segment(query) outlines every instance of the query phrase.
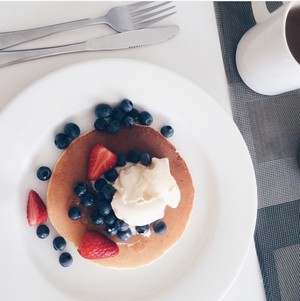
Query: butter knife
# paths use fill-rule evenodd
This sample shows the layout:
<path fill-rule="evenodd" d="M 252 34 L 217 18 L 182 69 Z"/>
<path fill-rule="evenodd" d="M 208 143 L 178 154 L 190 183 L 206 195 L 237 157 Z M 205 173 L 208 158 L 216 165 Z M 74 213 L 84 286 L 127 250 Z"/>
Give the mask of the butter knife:
<path fill-rule="evenodd" d="M 179 26 L 174 25 L 160 27 L 148 28 L 130 31 L 95 38 L 82 42 L 59 46 L 43 48 L 29 49 L 20 50 L 0 51 L 0 67 L 2 67 L 30 60 L 46 57 L 69 53 L 90 51 L 111 50 L 126 49 L 151 45 L 163 42 L 175 36 L 179 31 Z"/>

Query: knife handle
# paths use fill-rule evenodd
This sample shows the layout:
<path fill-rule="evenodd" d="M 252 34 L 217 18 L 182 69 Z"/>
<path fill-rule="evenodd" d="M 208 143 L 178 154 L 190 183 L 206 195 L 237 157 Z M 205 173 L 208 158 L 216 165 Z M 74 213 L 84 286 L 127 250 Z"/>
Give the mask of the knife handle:
<path fill-rule="evenodd" d="M 35 49 L 31 49 L 6 51 L 0 51 L 0 67 L 2 67 L 10 65 L 40 58 L 52 56 L 69 53 L 86 51 L 91 50 L 87 46 L 87 42 L 78 43 L 60 46 L 44 48 Z"/>

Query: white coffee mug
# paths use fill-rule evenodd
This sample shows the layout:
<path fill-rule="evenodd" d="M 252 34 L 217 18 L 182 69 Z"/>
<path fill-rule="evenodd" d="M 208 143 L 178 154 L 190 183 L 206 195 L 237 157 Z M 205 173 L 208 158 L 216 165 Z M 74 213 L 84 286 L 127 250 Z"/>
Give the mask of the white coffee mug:
<path fill-rule="evenodd" d="M 254 1 L 252 3 L 253 14 L 257 24 L 244 34 L 238 45 L 236 53 L 236 62 L 238 71 L 242 79 L 246 85 L 256 92 L 266 95 L 275 95 L 300 88 L 300 2 L 286 2 L 272 13 L 268 12 L 266 2 Z"/>

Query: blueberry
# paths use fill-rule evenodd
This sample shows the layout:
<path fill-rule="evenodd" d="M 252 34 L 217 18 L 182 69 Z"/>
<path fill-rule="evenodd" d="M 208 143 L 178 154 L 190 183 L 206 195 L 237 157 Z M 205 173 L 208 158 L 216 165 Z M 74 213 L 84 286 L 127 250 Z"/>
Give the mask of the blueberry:
<path fill-rule="evenodd" d="M 165 222 L 161 220 L 158 220 L 154 222 L 152 226 L 155 233 L 158 234 L 164 234 L 166 232 L 167 228 L 167 227 Z"/>
<path fill-rule="evenodd" d="M 112 119 L 121 122 L 126 115 L 126 111 L 125 113 L 120 107 L 115 107 L 117 108 L 114 108 L 112 115 Z"/>
<path fill-rule="evenodd" d="M 126 128 L 130 128 L 134 125 L 135 121 L 134 121 L 133 117 L 129 116 L 126 116 L 125 118 L 124 116 L 123 123 Z"/>
<path fill-rule="evenodd" d="M 113 168 L 111 169 L 104 174 L 105 179 L 110 182 L 114 182 L 117 178 L 118 177 L 118 173 L 116 169 Z"/>
<path fill-rule="evenodd" d="M 151 163 L 151 158 L 149 154 L 147 153 L 141 153 L 140 158 L 140 163 L 145 166 L 149 166 Z"/>
<path fill-rule="evenodd" d="M 69 218 L 73 220 L 78 220 L 81 216 L 81 212 L 79 208 L 77 207 L 73 207 L 69 209 L 68 214 Z"/>
<path fill-rule="evenodd" d="M 67 123 L 64 128 L 64 134 L 65 134 L 72 140 L 73 140 L 79 136 L 80 134 L 80 129 L 78 125 L 74 123 Z"/>
<path fill-rule="evenodd" d="M 109 200 L 111 200 L 116 190 L 115 189 L 111 184 L 106 184 L 102 187 L 101 191 L 106 199 Z"/>
<path fill-rule="evenodd" d="M 112 208 L 110 203 L 108 202 L 101 202 L 100 204 L 99 202 L 97 209 L 98 207 L 99 212 L 102 216 L 106 216 L 107 215 L 111 212 Z"/>
<path fill-rule="evenodd" d="M 66 245 L 66 241 L 63 237 L 59 236 L 58 236 L 54 238 L 53 242 L 53 246 L 55 250 L 63 251 L 65 249 Z"/>
<path fill-rule="evenodd" d="M 140 157 L 141 153 L 139 150 L 133 150 L 129 152 L 127 158 L 128 161 L 136 164 L 137 163 L 140 161 Z"/>
<path fill-rule="evenodd" d="M 66 134 L 62 133 L 58 133 L 55 137 L 55 141 L 54 139 L 55 144 L 58 149 L 65 149 L 69 146 L 70 142 L 70 140 L 68 136 Z"/>
<path fill-rule="evenodd" d="M 111 106 L 107 104 L 103 104 L 105 103 L 101 104 L 98 104 L 95 109 L 95 113 L 97 117 L 99 117 L 106 118 L 111 116 L 113 112 L 113 110 Z"/>
<path fill-rule="evenodd" d="M 153 117 L 152 116 L 149 112 L 145 111 L 144 111 L 139 114 L 139 121 L 142 125 L 146 125 L 147 126 L 151 125 L 153 121 Z"/>
<path fill-rule="evenodd" d="M 115 120 L 111 120 L 108 124 L 107 127 L 107 131 L 111 134 L 117 133 L 119 131 L 120 127 L 120 123 L 119 121 L 114 119 Z"/>
<path fill-rule="evenodd" d="M 100 190 L 99 192 L 97 192 L 95 196 L 96 196 L 95 201 L 95 203 L 96 205 L 102 202 L 108 201 L 112 201 L 110 200 L 108 200 Z"/>
<path fill-rule="evenodd" d="M 163 136 L 167 138 L 169 138 L 173 136 L 174 134 L 174 130 L 170 125 L 166 125 L 162 127 L 160 131 Z"/>
<path fill-rule="evenodd" d="M 72 254 L 70 254 L 66 252 L 62 253 L 59 257 L 59 262 L 61 266 L 65 267 L 69 267 L 73 263 L 73 259 L 71 255 Z"/>
<path fill-rule="evenodd" d="M 94 205 L 95 199 L 95 195 L 91 193 L 87 193 L 82 196 L 81 197 L 80 204 L 84 206 L 85 207 L 90 207 Z"/>
<path fill-rule="evenodd" d="M 48 237 L 48 236 L 50 232 L 50 231 L 47 225 L 39 225 L 36 230 L 36 233 L 39 238 L 43 239 L 47 237 Z"/>
<path fill-rule="evenodd" d="M 132 234 L 132 232 L 130 228 L 129 228 L 125 231 L 118 231 L 117 235 L 120 240 L 125 241 L 129 240 L 131 238 Z"/>
<path fill-rule="evenodd" d="M 104 222 L 109 225 L 113 225 L 116 221 L 117 219 L 113 211 L 112 210 L 108 213 L 110 214 L 105 215 L 104 218 Z"/>
<path fill-rule="evenodd" d="M 129 116 L 133 118 L 134 122 L 138 122 L 139 120 L 139 115 L 140 113 L 137 109 L 133 108 L 128 114 L 127 112 L 127 116 Z"/>
<path fill-rule="evenodd" d="M 109 235 L 113 236 L 117 234 L 118 232 L 118 231 L 117 227 L 113 224 L 111 225 L 107 224 L 106 226 L 106 230 Z"/>
<path fill-rule="evenodd" d="M 115 225 L 119 231 L 126 231 L 129 227 L 129 226 L 125 221 L 118 219 L 117 219 L 115 223 Z"/>
<path fill-rule="evenodd" d="M 125 166 L 127 162 L 127 159 L 125 155 L 123 154 L 118 154 L 117 157 L 117 161 L 116 166 L 121 167 Z"/>
<path fill-rule="evenodd" d="M 38 168 L 37 173 L 36 173 L 39 180 L 44 181 L 48 180 L 51 176 L 52 173 L 50 168 L 45 166 L 42 166 Z"/>
<path fill-rule="evenodd" d="M 87 184 L 83 183 L 76 183 L 74 186 L 73 190 L 76 195 L 78 196 L 82 196 L 88 192 L 88 188 Z"/>
<path fill-rule="evenodd" d="M 123 99 L 120 104 L 120 108 L 125 112 L 129 112 L 133 109 L 133 105 L 132 101 L 131 101 L 128 99 Z"/>
<path fill-rule="evenodd" d="M 142 226 L 136 226 L 135 229 L 136 230 L 138 234 L 145 234 L 149 231 L 150 227 L 149 225 L 144 225 Z"/>
<path fill-rule="evenodd" d="M 102 117 L 99 117 L 99 119 L 98 117 L 94 123 L 94 128 L 98 131 L 105 131 L 107 128 L 108 124 L 107 120 Z"/>
<path fill-rule="evenodd" d="M 101 178 L 97 180 L 94 182 L 94 187 L 97 191 L 101 191 L 101 190 L 106 183 L 107 185 L 107 181 L 105 179 Z"/>
<path fill-rule="evenodd" d="M 90 216 L 93 223 L 93 224 L 98 225 L 104 224 L 104 219 L 99 210 L 97 209 L 96 209 L 92 211 Z"/>

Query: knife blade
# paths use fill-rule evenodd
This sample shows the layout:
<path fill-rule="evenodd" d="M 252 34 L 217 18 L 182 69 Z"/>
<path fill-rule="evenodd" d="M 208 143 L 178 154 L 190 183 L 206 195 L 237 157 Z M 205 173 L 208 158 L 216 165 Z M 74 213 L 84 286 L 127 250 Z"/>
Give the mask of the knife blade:
<path fill-rule="evenodd" d="M 133 31 L 129 31 L 117 34 L 114 34 L 89 40 L 87 42 L 91 50 L 112 50 L 139 47 L 147 46 L 163 42 L 175 36 L 179 31 L 179 27 L 175 25 L 170 25 L 170 26 L 150 28 L 147 28 Z"/>
<path fill-rule="evenodd" d="M 175 25 L 169 25 L 171 26 L 155 27 L 123 32 L 122 33 L 112 34 L 88 40 L 83 42 L 66 45 L 52 47 L 31 49 L 17 50 L 0 51 L 0 67 L 2 67 L 30 60 L 69 53 L 91 51 L 127 49 L 153 45 L 167 41 L 176 35 L 179 31 L 179 27 Z"/>

